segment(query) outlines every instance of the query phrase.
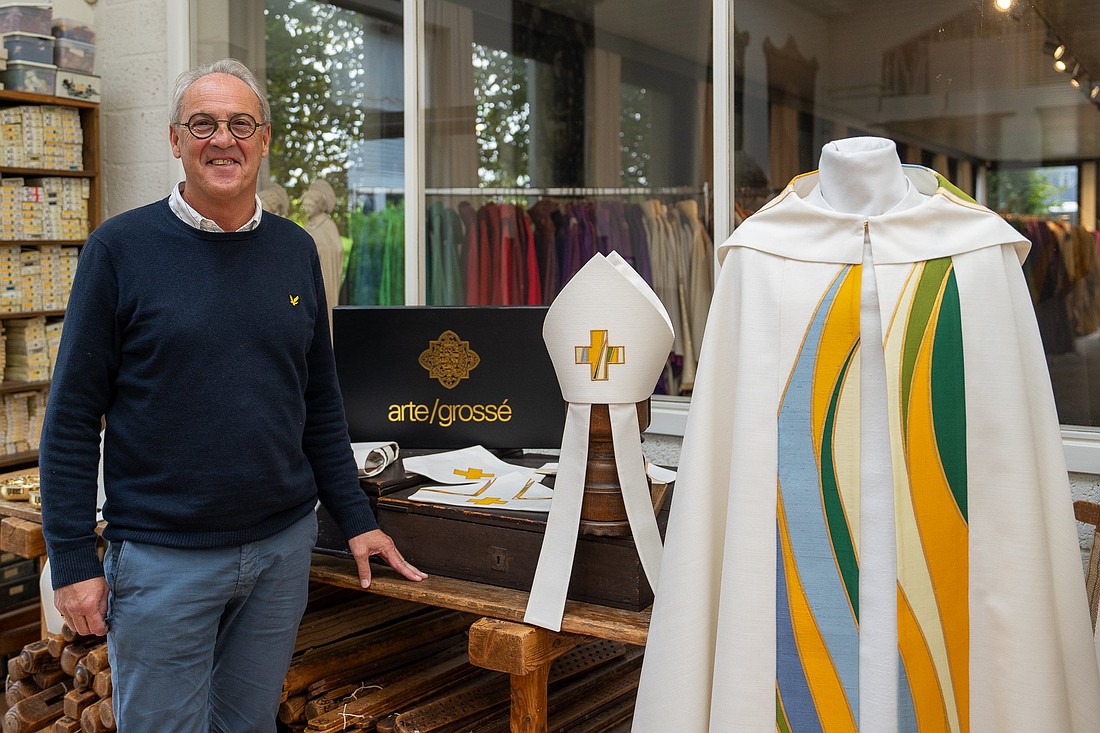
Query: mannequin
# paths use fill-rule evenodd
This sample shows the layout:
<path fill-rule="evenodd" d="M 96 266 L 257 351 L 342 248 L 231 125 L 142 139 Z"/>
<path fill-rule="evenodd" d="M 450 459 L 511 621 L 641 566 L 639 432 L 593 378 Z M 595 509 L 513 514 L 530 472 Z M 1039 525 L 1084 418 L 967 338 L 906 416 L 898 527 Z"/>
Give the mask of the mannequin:
<path fill-rule="evenodd" d="M 894 141 L 873 137 L 857 137 L 838 140 L 826 144 L 822 149 L 819 167 L 819 188 L 822 199 L 834 211 L 874 216 L 887 212 L 904 199 L 911 186 L 904 174 Z"/>
<path fill-rule="evenodd" d="M 317 179 L 302 197 L 302 208 L 306 218 L 306 229 L 313 238 L 318 250 L 325 287 L 326 298 L 329 310 L 330 330 L 331 335 L 332 320 L 331 313 L 333 307 L 338 304 L 338 297 L 341 279 L 343 256 L 343 245 L 336 224 L 330 216 L 335 207 L 335 195 L 331 186 L 322 179 Z"/>
<path fill-rule="evenodd" d="M 865 703 L 861 705 L 860 726 L 867 730 L 890 730 L 896 727 L 898 714 L 894 682 L 898 674 L 897 656 L 881 650 L 897 648 L 897 616 L 893 593 L 897 573 L 892 472 L 891 468 L 885 358 L 881 347 L 861 349 L 860 374 L 861 393 L 859 419 L 863 427 L 860 437 L 860 554 L 859 579 L 863 609 L 860 617 L 859 696 Z M 916 204 L 907 197 L 913 187 L 905 176 L 894 141 L 872 137 L 858 137 L 829 142 L 821 149 L 818 192 L 824 204 L 834 211 L 873 217 Z M 882 334 L 877 283 L 869 232 L 865 230 L 860 297 L 860 328 L 863 345 L 882 344 Z"/>
<path fill-rule="evenodd" d="M 1055 730 L 1076 733 L 1100 730 L 1100 674 L 1086 600 L 1059 424 L 1030 297 L 1020 269 L 1028 244 L 1019 232 L 931 169 L 902 165 L 891 140 L 855 138 L 827 144 L 818 171 L 796 177 L 779 195 L 744 220 L 716 253 L 720 266 L 687 423 L 633 720 L 633 733 L 802 730 L 931 731 Z"/>

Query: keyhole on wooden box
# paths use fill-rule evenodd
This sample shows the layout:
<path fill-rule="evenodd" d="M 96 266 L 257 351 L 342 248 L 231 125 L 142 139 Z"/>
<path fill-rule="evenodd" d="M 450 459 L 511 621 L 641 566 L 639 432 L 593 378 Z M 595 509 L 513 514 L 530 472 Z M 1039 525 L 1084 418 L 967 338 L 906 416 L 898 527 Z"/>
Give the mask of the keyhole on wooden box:
<path fill-rule="evenodd" d="M 490 550 L 491 559 L 490 566 L 492 570 L 506 572 L 508 568 L 508 554 L 506 549 L 498 547 L 491 547 Z"/>

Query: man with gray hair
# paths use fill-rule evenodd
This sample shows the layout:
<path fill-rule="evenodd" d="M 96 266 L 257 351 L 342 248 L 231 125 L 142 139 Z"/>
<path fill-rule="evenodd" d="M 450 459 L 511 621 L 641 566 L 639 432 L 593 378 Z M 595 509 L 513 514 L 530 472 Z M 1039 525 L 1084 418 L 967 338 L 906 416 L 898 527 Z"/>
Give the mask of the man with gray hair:
<path fill-rule="evenodd" d="M 336 519 L 349 542 L 364 588 L 371 582 L 369 556 L 378 554 L 410 581 L 427 577 L 407 563 L 378 525 L 358 481 L 332 356 L 325 292 L 316 250 L 308 233 L 290 221 L 262 211 L 256 195 L 257 173 L 270 145 L 270 112 L 261 87 L 247 67 L 227 59 L 181 74 L 174 91 L 169 133 L 173 154 L 183 162 L 185 179 L 162 200 L 113 217 L 91 234 L 82 252 L 67 314 L 42 436 L 40 455 L 43 521 L 58 609 L 76 633 L 108 635 L 116 726 L 127 733 L 271 732 L 307 594 L 309 564 L 318 529 L 314 509 L 318 497 Z M 106 423 L 103 454 L 107 551 L 102 563 L 96 553 L 95 519 L 101 419 Z"/>

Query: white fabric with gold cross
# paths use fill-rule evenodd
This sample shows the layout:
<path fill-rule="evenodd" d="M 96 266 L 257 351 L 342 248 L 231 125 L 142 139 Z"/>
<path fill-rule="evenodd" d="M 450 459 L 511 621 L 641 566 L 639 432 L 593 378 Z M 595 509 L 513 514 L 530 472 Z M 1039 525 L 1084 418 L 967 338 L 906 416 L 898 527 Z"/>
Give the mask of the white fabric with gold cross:
<path fill-rule="evenodd" d="M 656 294 L 619 254 L 613 252 L 606 257 L 598 253 L 569 281 L 552 303 L 544 322 L 543 335 L 568 409 L 551 508 L 524 621 L 547 629 L 560 630 L 578 535 L 586 469 L 592 404 L 608 404 L 618 477 L 633 538 L 650 586 L 656 587 L 661 554 L 661 540 L 651 502 L 635 405 L 651 395 L 674 342 L 672 322 Z"/>
<path fill-rule="evenodd" d="M 518 472 L 509 472 L 503 474 L 491 476 L 475 483 L 436 485 L 423 487 L 410 496 L 409 500 L 457 506 L 504 509 L 515 511 L 549 512 L 554 491 L 538 481 L 537 477 Z"/>
<path fill-rule="evenodd" d="M 553 490 L 541 483 L 537 468 L 516 465 L 502 460 L 481 445 L 421 456 L 406 457 L 403 461 L 404 470 L 418 474 L 440 484 L 423 487 L 410 496 L 410 500 L 458 506 L 469 506 L 535 512 L 549 512 Z"/>
<path fill-rule="evenodd" d="M 439 483 L 454 484 L 472 483 L 488 478 L 498 477 L 508 473 L 517 473 L 527 476 L 533 476 L 536 472 L 535 468 L 509 463 L 501 459 L 482 446 L 478 445 L 456 450 L 417 456 L 408 456 L 403 459 L 403 466 L 406 472 L 418 474 Z"/>

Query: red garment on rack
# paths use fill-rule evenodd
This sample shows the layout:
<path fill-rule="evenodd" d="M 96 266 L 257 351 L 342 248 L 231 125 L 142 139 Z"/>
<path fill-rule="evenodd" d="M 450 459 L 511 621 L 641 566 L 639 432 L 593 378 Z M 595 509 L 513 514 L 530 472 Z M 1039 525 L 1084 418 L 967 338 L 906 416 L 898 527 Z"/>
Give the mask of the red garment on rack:
<path fill-rule="evenodd" d="M 458 211 L 463 223 L 465 235 L 465 254 L 466 296 L 465 301 L 467 305 L 479 305 L 477 288 L 480 281 L 478 269 L 480 260 L 477 213 L 470 203 L 463 201 L 458 205 Z"/>
<path fill-rule="evenodd" d="M 531 218 L 522 207 L 517 207 L 520 238 L 524 252 L 526 305 L 541 305 L 543 301 L 539 264 L 536 250 L 534 233 Z"/>

